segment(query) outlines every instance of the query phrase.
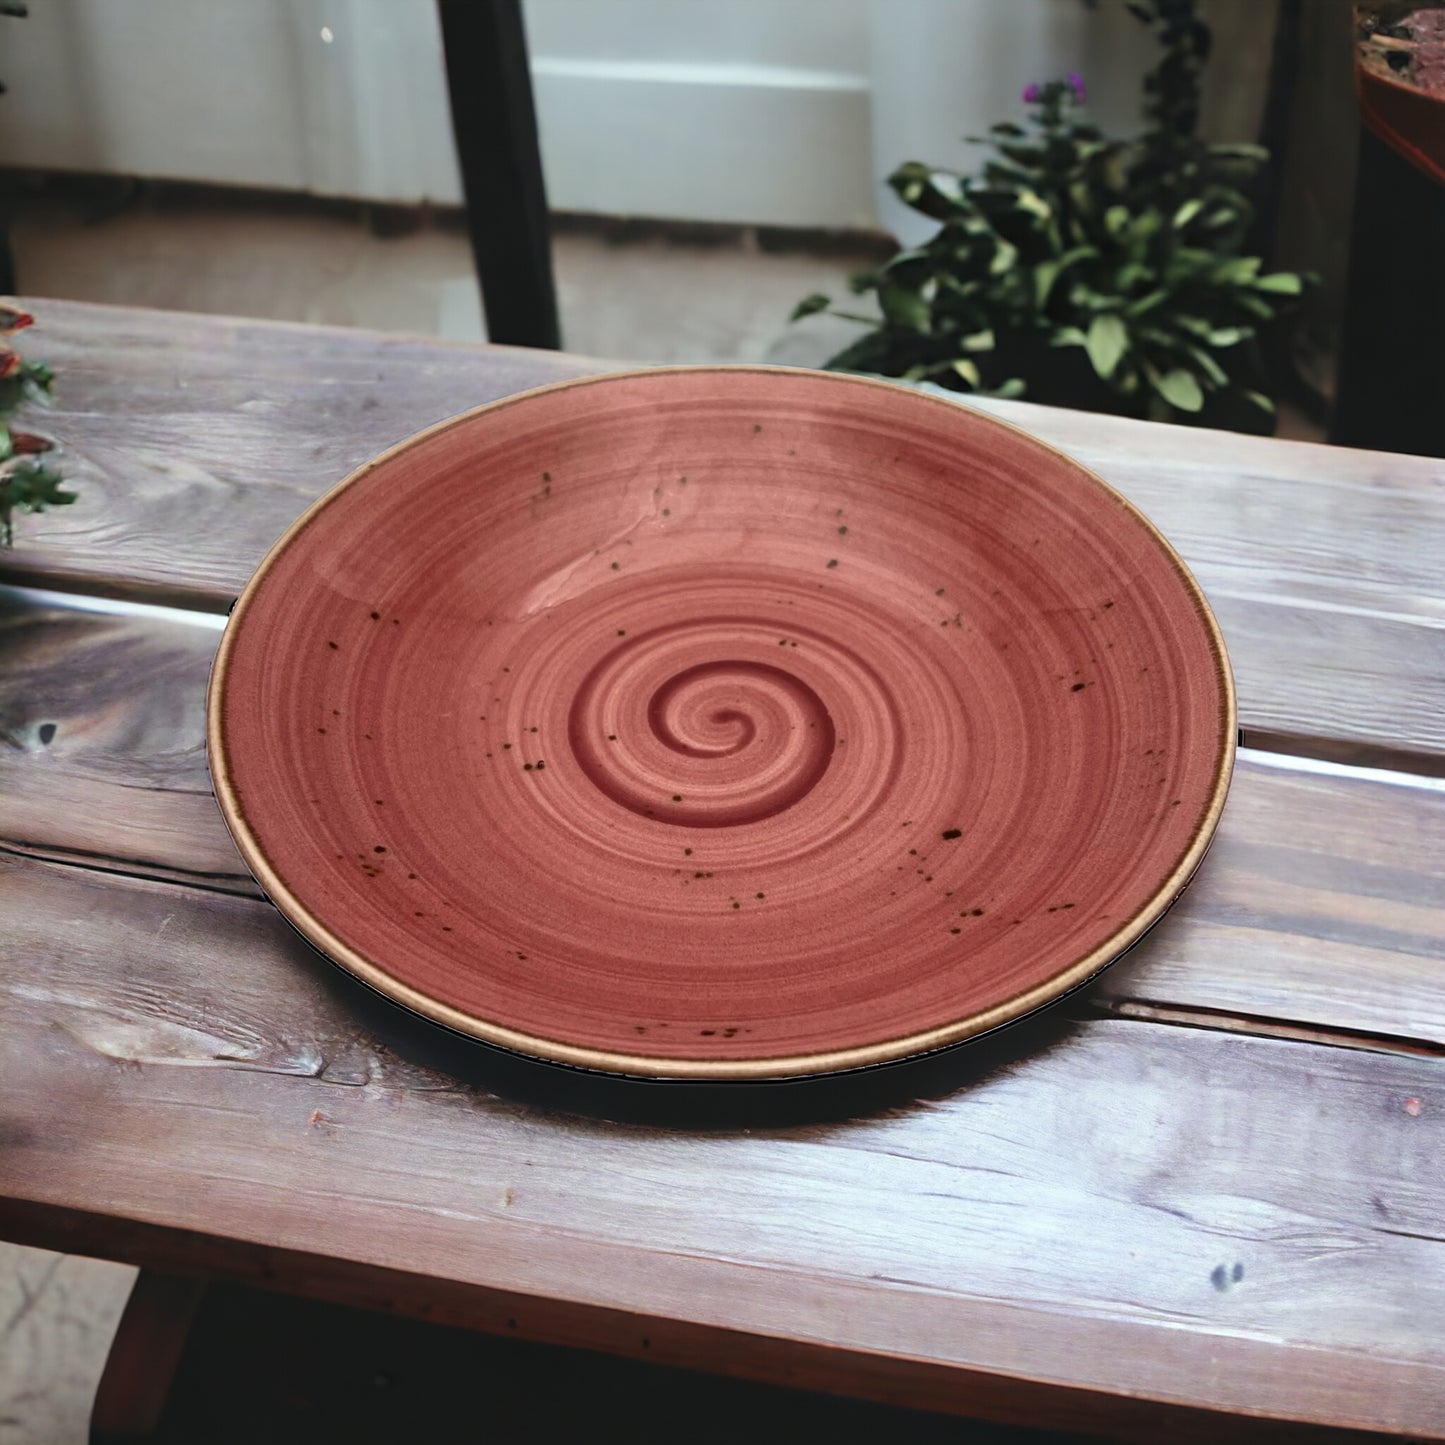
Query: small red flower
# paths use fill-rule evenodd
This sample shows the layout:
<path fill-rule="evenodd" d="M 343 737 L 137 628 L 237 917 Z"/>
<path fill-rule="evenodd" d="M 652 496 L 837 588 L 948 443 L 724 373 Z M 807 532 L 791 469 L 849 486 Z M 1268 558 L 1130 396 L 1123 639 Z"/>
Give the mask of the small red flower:
<path fill-rule="evenodd" d="M 9 334 L 32 325 L 34 320 L 33 316 L 29 313 L 4 303 L 0 303 L 0 333 Z"/>
<path fill-rule="evenodd" d="M 18 355 L 12 351 L 6 351 L 0 354 L 0 380 L 9 377 L 18 369 L 21 363 Z"/>
<path fill-rule="evenodd" d="M 19 455 L 43 453 L 53 449 L 54 443 L 48 438 L 35 434 L 23 432 L 11 432 L 11 442 L 13 453 Z"/>

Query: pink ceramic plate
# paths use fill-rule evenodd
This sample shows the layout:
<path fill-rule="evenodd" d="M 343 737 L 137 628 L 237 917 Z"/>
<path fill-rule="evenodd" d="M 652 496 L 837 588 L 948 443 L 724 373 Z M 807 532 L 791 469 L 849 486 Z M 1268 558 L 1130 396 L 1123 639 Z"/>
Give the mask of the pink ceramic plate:
<path fill-rule="evenodd" d="M 1220 815 L 1232 767 L 1236 712 L 1224 646 L 1203 596 L 1177 556 L 1138 511 L 1091 473 L 1027 435 L 955 404 L 883 383 L 776 368 L 686 368 L 586 379 L 519 396 L 437 425 L 362 468 L 309 510 L 270 552 L 233 611 L 211 680 L 208 742 L 218 798 L 247 862 L 278 907 L 319 949 L 387 995 L 452 1028 L 532 1055 L 621 1073 L 718 1079 L 812 1074 L 898 1059 L 971 1037 L 1053 1000 L 1120 954 L 1168 908 L 1203 855 Z"/>

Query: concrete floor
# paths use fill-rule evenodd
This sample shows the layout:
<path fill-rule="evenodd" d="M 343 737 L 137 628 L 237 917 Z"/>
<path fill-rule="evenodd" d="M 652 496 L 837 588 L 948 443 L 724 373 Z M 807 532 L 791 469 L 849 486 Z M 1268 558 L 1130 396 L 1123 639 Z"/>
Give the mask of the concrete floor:
<path fill-rule="evenodd" d="M 72 180 L 53 181 L 22 191 L 14 237 L 18 286 L 23 294 L 382 329 L 465 340 L 486 339 L 480 297 L 464 225 L 457 212 L 420 213 L 299 197 L 278 197 L 184 186 Z M 887 256 L 890 246 L 861 237 L 783 236 L 743 227 L 708 227 L 561 218 L 555 231 L 554 262 L 565 348 L 578 354 L 651 362 L 768 361 L 818 364 L 857 329 L 830 330 L 827 318 L 791 328 L 787 319 L 797 300 L 817 290 L 843 295 L 847 277 Z"/>
<path fill-rule="evenodd" d="M 134 1271 L 121 1265 L 48 1253 L 0 1243 L 0 1445 L 76 1445 L 87 1440 L 89 1413 L 104 1361 L 130 1289 Z"/>

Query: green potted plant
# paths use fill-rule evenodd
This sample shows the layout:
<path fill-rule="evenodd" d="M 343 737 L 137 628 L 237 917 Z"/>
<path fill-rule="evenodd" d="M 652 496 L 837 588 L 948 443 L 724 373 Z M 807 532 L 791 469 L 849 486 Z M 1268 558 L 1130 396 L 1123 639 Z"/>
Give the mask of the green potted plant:
<path fill-rule="evenodd" d="M 833 312 L 870 328 L 826 363 L 828 367 L 933 382 L 947 388 L 1164 419 L 1197 421 L 1249 430 L 1271 430 L 1273 409 L 1256 337 L 1298 298 L 1307 279 L 1292 273 L 1265 273 L 1260 258 L 1241 253 L 1253 212 L 1245 190 L 1268 156 L 1259 146 L 1210 144 L 1196 137 L 1200 74 L 1210 35 L 1186 0 L 1155 0 L 1130 7 L 1159 28 L 1164 56 L 1145 81 L 1148 129 L 1135 140 L 1109 140 L 1085 117 L 1085 86 L 1077 75 L 1026 88 L 1027 119 L 992 126 L 992 157 L 971 177 L 908 161 L 888 181 L 904 203 L 939 223 L 930 239 L 851 281 L 853 291 L 877 297 L 879 318 Z M 817 293 L 798 304 L 794 320 L 832 307 L 831 298 Z"/>

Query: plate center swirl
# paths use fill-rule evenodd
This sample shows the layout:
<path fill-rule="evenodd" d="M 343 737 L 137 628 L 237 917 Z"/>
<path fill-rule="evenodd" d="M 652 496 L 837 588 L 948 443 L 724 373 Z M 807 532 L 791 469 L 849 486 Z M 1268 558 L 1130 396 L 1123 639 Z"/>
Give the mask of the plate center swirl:
<path fill-rule="evenodd" d="M 724 629 L 711 621 L 655 629 L 612 650 L 583 680 L 569 711 L 568 734 L 572 752 L 585 776 L 610 799 L 638 815 L 676 826 L 715 828 L 760 822 L 792 807 L 815 787 L 829 768 L 837 741 L 832 715 L 817 691 L 787 666 L 739 656 L 709 657 Z"/>

